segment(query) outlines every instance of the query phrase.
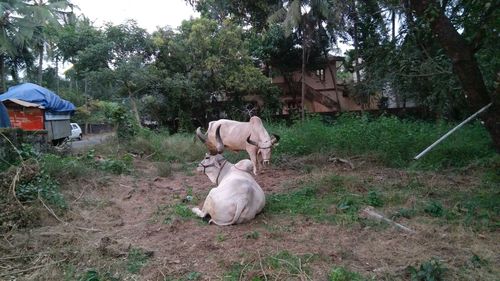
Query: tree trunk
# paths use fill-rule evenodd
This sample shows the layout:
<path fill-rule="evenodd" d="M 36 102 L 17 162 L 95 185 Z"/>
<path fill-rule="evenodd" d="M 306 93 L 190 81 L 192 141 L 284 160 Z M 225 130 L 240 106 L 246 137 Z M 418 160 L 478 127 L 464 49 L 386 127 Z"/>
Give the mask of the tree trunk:
<path fill-rule="evenodd" d="M 56 87 L 58 94 L 60 91 L 60 85 L 59 72 L 58 74 L 59 68 L 59 58 L 57 55 L 55 58 L 55 73 L 56 83 Z"/>
<path fill-rule="evenodd" d="M 42 86 L 43 64 L 43 57 L 44 49 L 43 42 L 39 47 L 39 57 L 38 74 L 38 83 L 41 87 Z"/>
<path fill-rule="evenodd" d="M 331 77 L 334 86 L 334 90 L 336 95 L 338 107 L 338 112 L 342 112 L 341 102 L 340 102 L 337 85 L 336 80 L 336 69 L 337 71 L 336 64 L 336 60 L 335 62 L 335 66 L 334 70 L 333 70 L 329 61 L 328 56 L 326 49 L 323 50 L 323 51 L 325 58 L 327 62 L 328 67 Z"/>
<path fill-rule="evenodd" d="M 451 22 L 441 11 L 438 15 L 430 19 L 431 30 L 437 37 L 438 42 L 444 50 L 447 56 L 451 59 L 453 71 L 458 77 L 462 87 L 466 94 L 466 98 L 472 111 L 476 111 L 493 101 L 492 107 L 481 117 L 492 138 L 496 150 L 500 153 L 500 95 L 498 87 L 491 97 L 490 96 L 485 85 L 479 66 L 474 56 L 474 51 L 472 47 L 457 31 Z M 433 0 L 410 0 L 411 7 L 416 13 L 418 17 L 422 18 L 426 17 L 429 10 L 442 11 Z"/>
<path fill-rule="evenodd" d="M 139 127 L 142 127 L 140 120 L 140 116 L 138 110 L 136 102 L 131 89 L 127 87 L 128 95 L 129 93 L 129 98 L 132 109 L 132 111 Z"/>
<path fill-rule="evenodd" d="M 7 89 L 6 88 L 5 73 L 5 69 L 4 58 L 5 58 L 4 54 L 0 54 L 0 77 L 1 81 L 0 86 L 0 94 L 4 93 Z"/>
<path fill-rule="evenodd" d="M 305 38 L 303 38 L 302 49 L 302 59 L 301 78 L 301 117 L 303 122 L 305 119 L 305 99 L 306 83 L 305 78 L 306 70 L 306 47 Z"/>

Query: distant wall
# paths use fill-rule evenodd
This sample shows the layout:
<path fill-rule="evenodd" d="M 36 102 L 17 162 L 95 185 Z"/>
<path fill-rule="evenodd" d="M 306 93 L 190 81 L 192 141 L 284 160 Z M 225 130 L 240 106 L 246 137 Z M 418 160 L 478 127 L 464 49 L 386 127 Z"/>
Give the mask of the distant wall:
<path fill-rule="evenodd" d="M 107 124 L 104 123 L 100 124 L 79 124 L 82 130 L 82 133 L 85 134 L 95 134 L 108 132 L 112 132 L 114 129 L 114 128 L 111 124 Z"/>

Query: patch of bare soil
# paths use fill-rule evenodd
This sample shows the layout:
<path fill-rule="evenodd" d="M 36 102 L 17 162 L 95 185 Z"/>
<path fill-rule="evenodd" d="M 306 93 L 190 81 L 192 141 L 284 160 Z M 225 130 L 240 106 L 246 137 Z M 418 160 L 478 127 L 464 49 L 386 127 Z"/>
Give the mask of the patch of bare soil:
<path fill-rule="evenodd" d="M 409 220 L 404 221 L 405 225 L 415 230 L 417 234 L 411 235 L 390 227 L 380 229 L 357 224 L 346 226 L 315 222 L 306 218 L 271 215 L 264 212 L 251 222 L 243 225 L 221 227 L 207 224 L 199 219 L 173 215 L 171 207 L 186 202 L 185 196 L 192 193 L 195 200 L 186 204 L 190 206 L 201 205 L 211 186 L 206 176 L 188 171 L 177 171 L 169 178 L 157 177 L 153 163 L 137 161 L 135 174 L 83 180 L 66 186 L 70 210 L 58 219 L 48 214 L 42 227 L 15 230 L 5 235 L 0 243 L 0 280 L 62 280 L 68 275 L 70 280 L 95 269 L 103 279 L 115 277 L 126 280 L 166 280 L 166 277 L 181 278 L 197 272 L 200 280 L 223 280 L 236 265 L 246 273 L 231 280 L 250 280 L 253 276 L 265 280 L 273 274 L 275 280 L 326 280 L 332 266 L 345 266 L 366 276 L 377 276 L 377 280 L 391 279 L 409 280 L 406 268 L 410 265 L 416 266 L 432 257 L 438 257 L 448 266 L 459 268 L 468 263 L 471 256 L 477 254 L 500 266 L 500 236 L 498 232 L 476 233 L 461 227 L 431 225 Z M 402 184 L 420 180 L 435 181 L 438 186 L 452 185 L 457 188 L 467 188 L 475 179 L 468 175 L 444 175 L 428 173 L 409 173 L 394 169 L 382 168 L 365 161 L 355 161 L 356 169 L 352 170 L 341 165 L 324 162 L 316 173 L 303 173 L 292 167 L 268 169 L 256 178 L 267 194 L 289 191 L 292 181 L 309 179 L 325 173 L 335 172 L 340 175 L 362 178 L 367 185 L 378 182 Z M 299 256 L 314 255 L 302 261 L 297 273 L 278 272 L 263 261 L 284 251 Z M 131 249 L 140 249 L 150 257 L 136 276 L 124 269 Z M 463 280 L 477 280 L 472 276 Z"/>

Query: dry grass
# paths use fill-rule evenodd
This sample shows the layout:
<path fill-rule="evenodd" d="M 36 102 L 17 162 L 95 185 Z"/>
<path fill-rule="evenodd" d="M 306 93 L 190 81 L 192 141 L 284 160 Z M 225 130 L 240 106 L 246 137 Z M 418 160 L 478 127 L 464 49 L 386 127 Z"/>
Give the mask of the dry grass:
<path fill-rule="evenodd" d="M 415 235 L 404 233 L 390 226 L 359 218 L 353 213 L 353 220 L 346 224 L 318 221 L 307 214 L 282 213 L 278 214 L 266 211 L 248 224 L 226 227 L 210 226 L 193 217 L 179 217 L 175 210 L 157 211 L 160 206 L 184 206 L 192 203 L 182 201 L 188 193 L 202 200 L 211 186 L 204 175 L 187 175 L 185 170 L 173 169 L 169 178 L 159 178 L 154 161 L 138 160 L 134 161 L 135 171 L 129 175 L 108 175 L 104 178 L 67 181 L 63 188 L 69 210 L 59 218 L 80 228 L 70 227 L 58 221 L 43 208 L 40 226 L 14 229 L 0 238 L 0 279 L 37 280 L 73 280 L 96 275 L 101 280 L 122 279 L 163 280 L 167 278 L 201 280 L 301 280 L 325 280 L 333 267 L 344 267 L 374 280 L 409 280 L 408 266 L 418 268 L 420 264 L 436 257 L 446 269 L 445 280 L 495 280 L 500 274 L 500 237 L 498 227 L 472 224 L 465 221 L 461 212 L 455 217 L 433 217 L 421 210 L 428 200 L 439 200 L 447 213 L 462 208 L 459 194 L 486 190 L 482 170 L 460 172 L 450 171 L 440 173 L 412 171 L 386 168 L 367 158 L 351 158 L 356 168 L 352 170 L 344 165 L 327 162 L 326 156 L 311 156 L 301 161 L 311 167 L 306 171 L 299 169 L 300 160 L 265 171 L 256 178 L 267 194 L 285 194 L 302 189 L 305 184 L 315 184 L 318 191 L 316 200 L 326 200 L 330 191 L 324 183 L 334 184 L 343 188 L 334 191 L 341 195 L 362 198 L 356 203 L 364 207 L 370 191 L 376 190 L 384 204 L 376 210 L 389 217 L 401 208 L 417 208 L 417 213 L 410 217 L 393 217 L 396 221 L 417 231 Z M 130 249 L 138 249 L 152 255 L 146 259 L 135 258 L 135 264 L 140 266 L 136 274 L 127 269 L 134 260 L 129 255 Z M 335 204 L 325 209 L 328 215 L 342 215 L 342 210 Z M 490 212 L 490 223 L 499 220 Z M 478 204 L 477 213 L 485 209 Z"/>

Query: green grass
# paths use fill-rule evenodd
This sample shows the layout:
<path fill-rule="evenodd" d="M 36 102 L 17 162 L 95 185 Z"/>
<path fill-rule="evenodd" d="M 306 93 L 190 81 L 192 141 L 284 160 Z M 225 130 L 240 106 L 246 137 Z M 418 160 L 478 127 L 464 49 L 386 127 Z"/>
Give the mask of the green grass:
<path fill-rule="evenodd" d="M 129 250 L 129 251 L 127 259 L 127 263 L 126 268 L 128 272 L 136 274 L 139 273 L 140 269 L 145 265 L 150 257 L 147 253 L 140 249 L 133 248 Z"/>
<path fill-rule="evenodd" d="M 368 280 L 358 273 L 350 271 L 347 269 L 343 267 L 336 267 L 331 270 L 328 281 L 363 281 Z"/>
<path fill-rule="evenodd" d="M 346 155 L 368 155 L 377 157 L 385 164 L 392 167 L 410 167 L 420 169 L 440 169 L 454 167 L 463 167 L 473 163 L 486 161 L 495 156 L 490 136 L 480 122 L 474 122 L 463 127 L 437 146 L 418 161 L 412 160 L 415 156 L 452 128 L 456 124 L 442 122 L 434 123 L 412 120 L 399 119 L 395 117 L 385 117 L 371 118 L 366 115 L 359 116 L 348 114 L 339 116 L 332 124 L 325 124 L 318 118 L 311 118 L 303 122 L 299 121 L 288 127 L 278 124 L 269 124 L 269 130 L 279 134 L 281 138 L 279 146 L 274 150 L 274 154 L 278 159 L 284 155 L 301 156 L 316 153 Z"/>
<path fill-rule="evenodd" d="M 277 253 L 265 256 L 258 255 L 258 257 L 251 259 L 247 262 L 236 263 L 232 265 L 228 271 L 223 275 L 222 280 L 229 281 L 242 280 L 241 278 L 245 278 L 244 280 L 260 281 L 267 280 L 311 280 L 312 271 L 310 267 L 311 263 L 317 260 L 318 256 L 313 254 L 296 255 L 287 251 L 282 251 Z"/>
<path fill-rule="evenodd" d="M 267 198 L 266 206 L 264 212 L 271 214 L 282 214 L 294 216 L 301 215 L 312 218 L 318 221 L 328 221 L 341 224 L 348 223 L 352 223 L 358 221 L 357 211 L 367 202 L 367 197 L 362 194 L 352 193 L 347 191 L 344 183 L 346 179 L 335 175 L 329 175 L 323 177 L 305 182 L 300 182 L 290 183 L 291 192 L 276 194 L 270 194 Z"/>

